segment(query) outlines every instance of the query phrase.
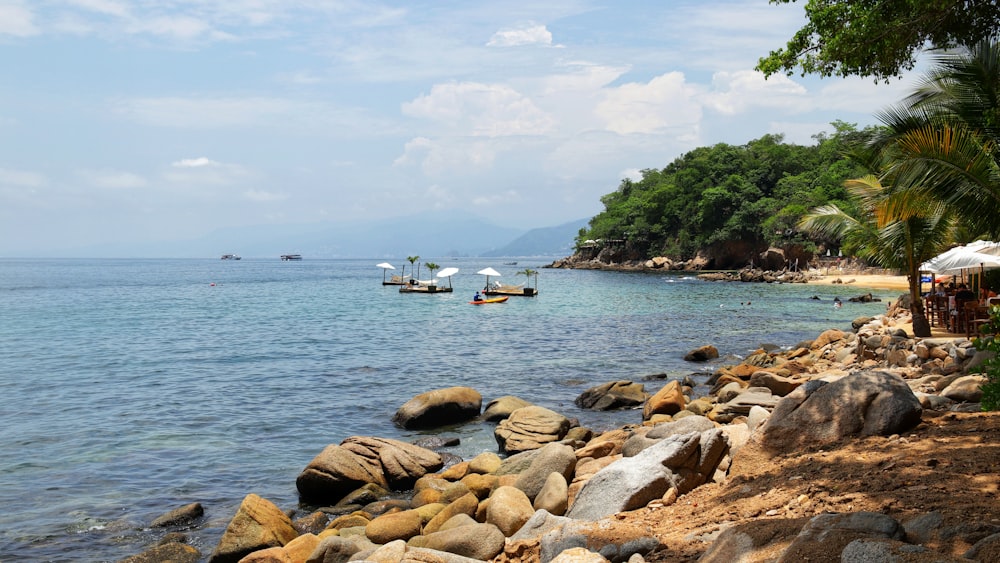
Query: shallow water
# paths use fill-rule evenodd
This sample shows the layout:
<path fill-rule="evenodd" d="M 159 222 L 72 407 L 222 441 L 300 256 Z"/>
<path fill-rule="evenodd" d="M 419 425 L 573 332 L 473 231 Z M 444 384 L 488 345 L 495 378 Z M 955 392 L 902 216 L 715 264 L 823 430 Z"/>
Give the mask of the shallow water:
<path fill-rule="evenodd" d="M 465 457 L 496 449 L 491 426 L 477 423 L 429 432 L 404 431 L 391 425 L 392 414 L 415 393 L 464 384 L 478 390 L 486 401 L 509 393 L 603 429 L 641 420 L 639 411 L 596 413 L 578 410 L 573 400 L 587 388 L 604 382 L 661 373 L 677 378 L 695 372 L 706 374 L 765 343 L 789 346 L 831 327 L 848 328 L 853 317 L 883 313 L 886 303 L 831 305 L 834 295 L 845 299 L 862 292 L 859 288 L 702 282 L 688 275 L 540 269 L 543 262 L 521 259 L 516 267 L 470 259 L 436 261 L 461 269 L 450 281 L 455 292 L 432 295 L 400 294 L 395 286 L 382 286 L 378 260 L 310 260 L 283 262 L 276 260 L 0 260 L 0 428 L 0 560 L 116 560 L 141 551 L 162 534 L 144 528 L 154 517 L 193 500 L 205 504 L 207 524 L 191 534 L 192 543 L 208 555 L 243 497 L 253 491 L 287 509 L 297 506 L 295 476 L 323 447 L 355 434 L 411 440 L 434 432 L 462 439 L 452 453 Z M 523 283 L 517 269 L 539 268 L 539 297 L 512 297 L 507 303 L 472 307 L 466 304 L 485 279 L 473 273 L 489 265 L 502 272 L 505 283 Z M 685 352 L 707 343 L 717 346 L 724 357 L 709 365 L 684 363 Z M 888 300 L 898 292 L 872 291 Z"/>

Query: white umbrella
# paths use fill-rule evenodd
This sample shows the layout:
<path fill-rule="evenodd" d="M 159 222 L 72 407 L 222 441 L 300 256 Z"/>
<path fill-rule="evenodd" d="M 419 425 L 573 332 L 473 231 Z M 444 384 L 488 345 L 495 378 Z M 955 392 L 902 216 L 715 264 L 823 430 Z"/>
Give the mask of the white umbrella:
<path fill-rule="evenodd" d="M 961 246 L 949 250 L 920 265 L 920 270 L 932 272 L 938 274 L 956 274 L 966 270 L 977 268 L 984 269 L 991 269 L 1000 268 L 1000 256 L 985 253 L 972 249 L 967 246 Z"/>
<path fill-rule="evenodd" d="M 385 279 L 386 273 L 388 270 L 392 270 L 396 269 L 389 263 L 385 262 L 375 265 L 378 267 L 383 269 L 383 286 L 385 283 Z"/>
<path fill-rule="evenodd" d="M 460 270 L 454 267 L 449 267 L 443 269 L 438 272 L 438 276 L 445 277 L 449 278 L 449 287 L 451 287 L 451 277 Z"/>
<path fill-rule="evenodd" d="M 489 277 L 492 276 L 500 277 L 502 275 L 490 266 L 486 268 L 481 270 L 476 273 L 478 274 L 486 276 L 486 289 L 490 288 L 489 287 Z"/>

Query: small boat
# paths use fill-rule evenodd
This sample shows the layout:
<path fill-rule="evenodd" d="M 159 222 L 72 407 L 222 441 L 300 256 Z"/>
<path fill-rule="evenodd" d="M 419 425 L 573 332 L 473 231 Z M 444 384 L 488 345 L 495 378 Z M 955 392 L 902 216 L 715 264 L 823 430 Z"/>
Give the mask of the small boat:
<path fill-rule="evenodd" d="M 240 256 L 236 254 L 223 254 L 221 257 L 222 260 L 241 260 Z"/>
<path fill-rule="evenodd" d="M 302 256 L 299 254 L 285 254 L 280 256 L 281 260 L 284 261 L 291 261 L 302 260 Z"/>
<path fill-rule="evenodd" d="M 469 302 L 469 304 L 478 305 L 493 303 L 502 303 L 506 302 L 509 298 L 509 296 L 503 296 L 501 297 L 489 298 L 476 301 L 474 300 Z"/>

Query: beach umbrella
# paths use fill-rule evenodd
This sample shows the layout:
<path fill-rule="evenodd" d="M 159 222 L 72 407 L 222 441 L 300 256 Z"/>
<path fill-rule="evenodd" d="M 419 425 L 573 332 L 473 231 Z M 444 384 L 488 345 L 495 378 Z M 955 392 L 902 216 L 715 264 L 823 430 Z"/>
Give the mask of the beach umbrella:
<path fill-rule="evenodd" d="M 977 246 L 973 245 L 967 245 L 953 248 L 921 264 L 920 270 L 940 274 L 959 274 L 967 270 L 979 268 L 980 270 L 1000 268 L 1000 255 L 987 254 L 976 250 Z"/>
<path fill-rule="evenodd" d="M 484 275 L 486 276 L 486 288 L 489 289 L 489 277 L 492 276 L 500 277 L 502 275 L 491 267 L 487 267 L 477 272 L 477 274 Z"/>
<path fill-rule="evenodd" d="M 385 262 L 375 265 L 378 267 L 383 269 L 383 283 L 385 282 L 385 278 L 387 270 L 392 270 L 396 269 L 389 263 Z"/>
<path fill-rule="evenodd" d="M 438 272 L 438 276 L 442 277 L 447 277 L 449 281 L 449 287 L 451 287 L 451 277 L 460 270 L 454 267 L 449 267 L 443 269 Z"/>

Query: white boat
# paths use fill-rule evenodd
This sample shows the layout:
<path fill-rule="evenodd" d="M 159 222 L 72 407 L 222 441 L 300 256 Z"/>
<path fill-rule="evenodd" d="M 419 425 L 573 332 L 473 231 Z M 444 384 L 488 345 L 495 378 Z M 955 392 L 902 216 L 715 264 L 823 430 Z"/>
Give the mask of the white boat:
<path fill-rule="evenodd" d="M 241 260 L 240 256 L 236 254 L 223 254 L 221 257 L 222 260 Z"/>

